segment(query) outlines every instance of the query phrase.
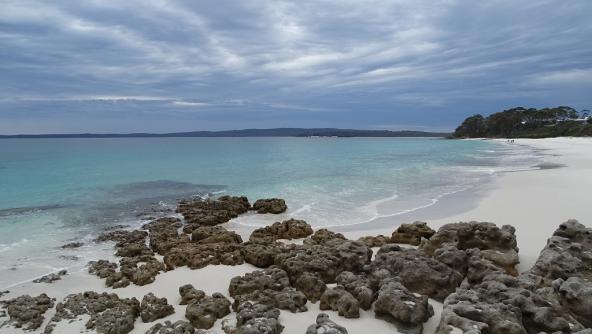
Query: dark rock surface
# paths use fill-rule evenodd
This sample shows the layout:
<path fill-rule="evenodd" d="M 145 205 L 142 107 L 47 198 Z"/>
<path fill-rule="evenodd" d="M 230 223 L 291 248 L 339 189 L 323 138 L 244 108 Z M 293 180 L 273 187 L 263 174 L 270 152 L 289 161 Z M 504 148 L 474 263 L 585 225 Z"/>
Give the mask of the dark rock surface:
<path fill-rule="evenodd" d="M 374 310 L 377 316 L 393 322 L 402 333 L 414 333 L 421 334 L 423 331 L 423 323 L 427 321 L 434 313 L 433 309 L 428 303 L 428 297 L 421 295 L 412 293 L 400 283 L 394 280 L 388 280 L 381 285 L 374 307 Z"/>
<path fill-rule="evenodd" d="M 518 249 L 515 234 L 515 229 L 511 226 L 505 225 L 500 228 L 492 223 L 466 222 L 447 224 L 443 226 L 426 242 L 421 245 L 421 249 L 425 251 L 428 255 L 433 255 L 438 249 L 450 244 L 460 250 L 479 249 L 481 256 L 502 268 L 509 274 L 513 275 L 517 275 L 517 271 L 514 266 L 519 263 L 518 256 Z"/>
<path fill-rule="evenodd" d="M 191 241 L 198 242 L 202 244 L 221 243 L 234 243 L 238 244 L 242 243 L 242 238 L 236 233 L 219 226 L 205 226 L 201 227 L 194 228 L 191 234 Z"/>
<path fill-rule="evenodd" d="M 67 273 L 67 270 L 64 269 L 57 272 L 46 275 L 32 281 L 34 283 L 51 283 L 55 281 L 60 280 L 63 275 L 64 277 Z"/>
<path fill-rule="evenodd" d="M 159 319 L 169 316 L 175 312 L 173 306 L 169 305 L 166 298 L 157 298 L 154 294 L 150 293 L 145 295 L 140 305 L 140 316 L 143 322 L 152 322 Z"/>
<path fill-rule="evenodd" d="M 284 328 L 279 322 L 280 311 L 275 307 L 265 304 L 247 302 L 243 302 L 237 307 L 236 323 L 236 327 L 225 329 L 225 333 L 248 334 L 278 334 L 282 332 Z"/>
<path fill-rule="evenodd" d="M 372 248 L 373 247 L 379 247 L 383 246 L 392 242 L 390 237 L 382 235 L 377 235 L 379 236 L 365 236 L 358 239 L 358 241 L 363 243 Z"/>
<path fill-rule="evenodd" d="M 308 300 L 314 303 L 320 299 L 322 294 L 326 290 L 327 286 L 318 274 L 309 272 L 304 272 L 297 278 L 293 286 L 300 291 L 305 295 Z"/>
<path fill-rule="evenodd" d="M 332 310 L 337 311 L 340 316 L 344 316 L 346 318 L 359 318 L 359 303 L 357 299 L 344 288 L 340 286 L 333 288 L 327 288 L 324 292 L 320 299 L 320 310 Z"/>
<path fill-rule="evenodd" d="M 248 211 L 251 207 L 247 197 L 239 197 L 223 196 L 216 199 L 197 199 L 180 202 L 176 211 L 182 214 L 189 226 L 211 226 L 224 223 L 237 216 Z M 192 230 L 185 230 L 185 233 L 190 233 Z"/>
<path fill-rule="evenodd" d="M 434 298 L 435 299 L 441 301 L 458 287 L 464 278 L 462 274 L 441 262 L 429 257 L 420 250 L 410 249 L 405 249 L 393 244 L 381 247 L 378 251 L 374 260 L 370 266 L 371 276 L 378 276 L 378 280 L 382 279 L 385 274 L 392 277 L 397 277 L 404 286 L 411 291 Z"/>
<path fill-rule="evenodd" d="M 31 330 L 39 328 L 43 324 L 45 312 L 54 306 L 54 299 L 50 298 L 44 293 L 36 297 L 28 295 L 23 295 L 16 298 L 1 302 L 5 308 L 10 319 L 10 324 L 11 324 L 18 328 L 22 328 L 25 330 Z"/>
<path fill-rule="evenodd" d="M 428 226 L 427 223 L 417 221 L 409 224 L 402 224 L 392 233 L 391 238 L 391 243 L 398 243 L 414 245 L 418 246 L 423 238 L 428 239 L 436 232 Z"/>
<path fill-rule="evenodd" d="M 252 209 L 256 211 L 260 214 L 264 214 L 268 213 L 275 214 L 279 214 L 285 212 L 287 209 L 287 205 L 283 199 L 275 198 L 269 199 L 259 199 L 253 204 Z"/>
<path fill-rule="evenodd" d="M 363 274 L 357 275 L 349 271 L 345 271 L 337 276 L 336 280 L 339 286 L 342 286 L 357 299 L 361 308 L 365 310 L 369 310 L 376 297 L 376 294 L 374 290 L 373 285 L 367 277 Z"/>
<path fill-rule="evenodd" d="M 330 320 L 328 315 L 324 313 L 321 313 L 317 316 L 316 323 L 308 327 L 306 334 L 348 334 L 348 331 L 343 327 Z"/>
<path fill-rule="evenodd" d="M 229 293 L 235 300 L 233 307 L 236 310 L 241 303 L 248 301 L 269 305 L 281 309 L 289 310 L 292 312 L 302 312 L 307 310 L 305 305 L 307 301 L 306 296 L 301 292 L 291 287 L 287 273 L 281 269 L 274 266 L 264 270 L 258 270 L 244 275 L 235 277 L 231 280 L 229 288 Z"/>
<path fill-rule="evenodd" d="M 192 284 L 188 284 L 181 286 L 179 289 L 179 293 L 181 297 L 180 305 L 187 305 L 191 303 L 200 301 L 202 299 L 206 296 L 205 294 L 202 290 L 198 290 L 194 288 Z"/>
<path fill-rule="evenodd" d="M 589 279 L 591 272 L 592 230 L 573 220 L 562 224 L 548 241 L 532 269 L 516 277 L 508 275 L 505 270 L 492 261 L 473 252 L 469 258 L 468 275 L 479 276 L 469 281 L 475 282 L 465 285 L 446 298 L 437 334 L 448 333 L 454 328 L 458 328 L 464 333 L 472 333 L 477 330 L 484 333 L 576 333 L 590 327 L 591 308 L 590 303 L 592 284 Z"/>
<path fill-rule="evenodd" d="M 78 248 L 84 245 L 84 243 L 80 242 L 70 242 L 72 243 L 68 243 L 61 246 L 61 248 L 66 249 Z"/>
<path fill-rule="evenodd" d="M 140 304 L 138 300 L 134 298 L 128 298 L 120 299 L 117 294 L 100 293 L 89 291 L 87 292 L 68 295 L 64 300 L 56 305 L 56 312 L 45 329 L 45 333 L 52 333 L 56 323 L 65 320 L 71 320 L 76 319 L 80 316 L 85 314 L 91 317 L 85 325 L 87 329 L 93 329 L 100 333 L 127 333 L 133 330 L 135 319 L 140 315 Z"/>
<path fill-rule="evenodd" d="M 296 239 L 308 237 L 314 233 L 310 225 L 303 220 L 290 219 L 282 222 L 277 222 L 269 226 L 257 229 L 253 231 L 249 239 L 251 242 L 264 243 L 269 243 L 279 239 Z"/>
<path fill-rule="evenodd" d="M 164 261 L 167 270 L 172 270 L 177 267 L 183 266 L 187 266 L 192 269 L 199 269 L 211 265 L 217 265 L 221 264 L 228 265 L 238 265 L 244 263 L 244 259 L 242 251 L 242 245 L 234 243 L 214 243 L 204 244 L 191 242 L 175 246 L 168 251 L 164 257 Z"/>
<path fill-rule="evenodd" d="M 218 319 L 222 318 L 230 313 L 230 301 L 221 294 L 219 293 L 215 293 L 211 296 L 207 296 L 197 301 L 192 302 L 187 306 L 185 316 L 195 328 L 202 329 L 210 329 Z"/>
<path fill-rule="evenodd" d="M 160 323 L 156 324 L 149 329 L 145 334 L 192 334 L 196 333 L 194 327 L 187 321 L 180 320 L 173 323 L 169 321 L 165 321 L 164 323 Z"/>

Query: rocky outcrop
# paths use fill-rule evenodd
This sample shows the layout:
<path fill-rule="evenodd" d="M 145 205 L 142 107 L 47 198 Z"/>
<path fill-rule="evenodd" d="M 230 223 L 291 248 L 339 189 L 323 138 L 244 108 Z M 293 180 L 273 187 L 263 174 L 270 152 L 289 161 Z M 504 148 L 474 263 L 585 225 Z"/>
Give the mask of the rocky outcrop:
<path fill-rule="evenodd" d="M 278 334 L 282 332 L 284 327 L 279 322 L 280 311 L 272 306 L 265 304 L 243 302 L 237 307 L 236 326 L 229 326 L 223 329 L 228 334 Z"/>
<path fill-rule="evenodd" d="M 305 305 L 307 301 L 306 296 L 301 292 L 291 287 L 287 273 L 282 269 L 275 267 L 271 267 L 267 269 L 255 271 L 244 275 L 235 277 L 231 280 L 229 288 L 229 295 L 235 299 L 233 307 L 236 310 L 241 303 L 248 301 L 269 305 L 280 309 L 284 309 L 293 312 L 302 312 L 307 310 Z"/>
<path fill-rule="evenodd" d="M 397 277 L 406 288 L 413 292 L 428 296 L 441 301 L 458 287 L 464 278 L 462 274 L 446 265 L 428 256 L 420 250 L 410 249 L 405 249 L 393 244 L 381 247 L 378 251 L 374 260 L 370 266 L 371 275 L 377 282 L 386 277 Z"/>
<path fill-rule="evenodd" d="M 348 334 L 348 331 L 343 327 L 330 320 L 328 315 L 324 313 L 321 313 L 317 316 L 316 323 L 308 327 L 306 334 Z"/>
<path fill-rule="evenodd" d="M 369 262 L 372 256 L 372 250 L 364 244 L 360 242 L 342 239 L 339 237 L 334 237 L 326 240 L 319 244 L 315 243 L 309 243 L 299 246 L 295 246 L 275 256 L 275 263 L 287 272 L 292 282 L 296 282 L 301 274 L 306 272 L 315 273 L 326 283 L 334 283 L 337 275 L 344 271 L 361 272 Z"/>
<path fill-rule="evenodd" d="M 140 304 L 138 300 L 134 298 L 121 299 L 115 294 L 90 292 L 87 292 L 69 295 L 61 302 L 56 305 L 56 312 L 45 329 L 45 333 L 51 333 L 56 323 L 65 320 L 71 320 L 76 319 L 82 315 L 89 315 L 90 318 L 85 325 L 87 329 L 93 329 L 100 333 L 127 333 L 133 330 L 135 319 L 140 315 Z"/>
<path fill-rule="evenodd" d="M 515 234 L 515 229 L 511 226 L 505 225 L 500 228 L 492 223 L 468 222 L 469 223 L 460 222 L 462 223 L 447 224 L 443 226 L 427 241 L 421 245 L 421 249 L 430 255 L 434 255 L 438 249 L 449 246 L 453 246 L 460 250 L 479 249 L 482 257 L 492 262 L 505 270 L 508 274 L 517 275 L 517 271 L 514 266 L 519 263 L 518 256 L 518 249 Z"/>
<path fill-rule="evenodd" d="M 483 333 L 578 333 L 590 326 L 592 285 L 589 280 L 592 261 L 590 254 L 592 247 L 591 239 L 592 230 L 574 221 L 569 221 L 562 224 L 550 239 L 531 270 L 516 277 L 509 275 L 492 260 L 478 254 L 479 250 L 475 249 L 469 254 L 467 275 L 470 283 L 458 289 L 445 300 L 441 321 L 438 328 L 437 334 L 449 333 L 455 328 L 465 333 L 472 333 L 477 330 Z"/>
<path fill-rule="evenodd" d="M 376 295 L 374 290 L 373 285 L 367 277 L 363 274 L 357 275 L 349 271 L 345 271 L 337 276 L 336 280 L 339 286 L 342 286 L 357 299 L 361 308 L 365 310 L 369 310 L 374 302 Z"/>
<path fill-rule="evenodd" d="M 435 231 L 428 226 L 427 223 L 417 221 L 409 224 L 402 224 L 392 233 L 391 238 L 391 243 L 398 243 L 414 245 L 416 246 L 419 245 L 422 239 L 428 239 L 434 235 Z"/>
<path fill-rule="evenodd" d="M 372 248 L 373 247 L 381 247 L 392 242 L 390 237 L 382 235 L 377 235 L 379 236 L 365 236 L 358 239 L 358 241 L 363 243 Z"/>
<path fill-rule="evenodd" d="M 297 278 L 293 286 L 300 291 L 305 295 L 308 300 L 314 303 L 320 299 L 322 294 L 327 289 L 326 285 L 322 279 L 320 278 L 318 274 L 309 272 L 304 272 Z"/>
<path fill-rule="evenodd" d="M 54 306 L 54 299 L 50 298 L 44 293 L 36 297 L 28 295 L 23 295 L 16 298 L 1 302 L 5 308 L 10 319 L 10 323 L 17 328 L 21 328 L 25 330 L 31 330 L 39 328 L 43 324 L 45 312 Z"/>
<path fill-rule="evenodd" d="M 223 227 L 217 226 L 201 226 L 194 229 L 191 234 L 191 241 L 195 242 L 199 242 L 201 244 L 224 243 L 233 243 L 238 244 L 242 243 L 242 238 L 238 234 L 233 231 L 229 231 Z"/>
<path fill-rule="evenodd" d="M 184 234 L 179 234 L 178 231 L 183 225 L 180 219 L 171 217 L 164 217 L 143 225 L 143 228 L 149 230 L 149 245 L 152 250 L 160 255 L 164 255 L 172 248 L 180 244 L 189 242 L 190 240 L 188 235 Z"/>
<path fill-rule="evenodd" d="M 114 288 L 120 288 L 128 286 L 131 283 L 142 286 L 153 282 L 158 274 L 165 269 L 164 264 L 152 256 L 144 255 L 146 256 L 125 257 L 120 260 L 118 272 L 118 265 L 107 260 L 89 261 L 89 273 L 93 274 L 105 279 L 106 286 Z"/>
<path fill-rule="evenodd" d="M 359 303 L 357 299 L 344 288 L 340 286 L 333 288 L 327 288 L 324 292 L 320 299 L 320 310 L 332 310 L 337 311 L 339 315 L 348 318 L 359 318 Z"/>
<path fill-rule="evenodd" d="M 285 212 L 287 209 L 287 205 L 283 199 L 275 198 L 269 199 L 259 199 L 253 204 L 252 209 L 258 212 L 256 213 L 263 214 L 269 213 L 274 214 L 279 214 Z"/>
<path fill-rule="evenodd" d="M 184 229 L 185 233 L 191 233 L 191 227 L 204 226 L 211 226 L 224 223 L 237 216 L 248 211 L 251 207 L 247 197 L 239 197 L 223 196 L 216 199 L 195 199 L 180 202 L 176 211 L 182 214 L 188 224 Z"/>
<path fill-rule="evenodd" d="M 316 231 L 314 233 L 309 239 L 304 239 L 304 244 L 309 245 L 319 244 L 323 244 L 328 241 L 336 239 L 341 240 L 347 240 L 344 236 L 344 235 L 340 233 L 336 233 L 323 228 Z"/>
<path fill-rule="evenodd" d="M 46 275 L 32 281 L 34 283 L 52 283 L 58 280 L 61 280 L 61 277 L 66 275 L 68 271 L 64 269 L 57 272 Z"/>
<path fill-rule="evenodd" d="M 269 226 L 257 229 L 253 231 L 249 239 L 251 242 L 262 243 L 271 243 L 278 239 L 298 239 L 307 237 L 313 233 L 312 227 L 303 220 L 290 219 L 282 222 L 277 222 Z"/>
<path fill-rule="evenodd" d="M 244 257 L 244 261 L 257 267 L 262 268 L 266 268 L 274 264 L 276 255 L 284 252 L 288 247 L 288 246 L 276 242 L 272 243 L 257 243 L 247 242 L 243 244 L 242 253 Z"/>
<path fill-rule="evenodd" d="M 199 269 L 211 265 L 238 265 L 244 263 L 244 258 L 242 254 L 242 245 L 234 243 L 213 243 L 205 244 L 192 242 L 175 246 L 168 251 L 164 257 L 164 261 L 167 270 L 172 270 L 177 267 L 183 266 L 187 266 L 192 269 Z"/>
<path fill-rule="evenodd" d="M 197 302 L 204 298 L 206 296 L 204 292 L 200 290 L 195 289 L 192 284 L 188 284 L 181 286 L 179 289 L 179 293 L 181 297 L 180 305 L 187 305 L 193 302 Z"/>
<path fill-rule="evenodd" d="M 173 306 L 169 305 L 166 298 L 157 298 L 154 294 L 150 293 L 143 297 L 143 299 L 140 305 L 140 316 L 143 322 L 152 322 L 159 319 L 169 316 L 175 312 Z"/>
<path fill-rule="evenodd" d="M 169 321 L 165 321 L 164 323 L 160 323 L 156 324 L 149 329 L 145 334 L 192 334 L 196 333 L 194 327 L 187 321 L 180 320 L 173 323 Z"/>
<path fill-rule="evenodd" d="M 197 301 L 192 302 L 187 306 L 185 316 L 195 328 L 202 329 L 210 329 L 218 319 L 222 318 L 230 313 L 230 301 L 221 294 L 219 293 L 215 293 L 211 296 L 207 296 Z"/>
<path fill-rule="evenodd" d="M 414 333 L 421 334 L 423 331 L 423 323 L 427 321 L 434 313 L 431 305 L 429 305 L 427 296 L 412 293 L 401 284 L 394 280 L 388 280 L 380 286 L 377 298 L 374 304 L 374 310 L 376 315 L 394 323 L 400 331 L 407 334 Z"/>

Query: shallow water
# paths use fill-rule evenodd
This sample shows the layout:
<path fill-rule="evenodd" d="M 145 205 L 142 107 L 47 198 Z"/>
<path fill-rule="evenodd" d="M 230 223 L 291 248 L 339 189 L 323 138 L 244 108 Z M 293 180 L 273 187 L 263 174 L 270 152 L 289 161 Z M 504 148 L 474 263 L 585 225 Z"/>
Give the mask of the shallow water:
<path fill-rule="evenodd" d="M 59 268 L 73 266 L 72 260 L 59 259 L 60 255 L 80 256 L 77 265 L 98 256 L 92 246 L 74 251 L 64 251 L 58 248 L 61 244 L 74 240 L 91 240 L 103 228 L 116 224 L 139 225 L 143 219 L 160 210 L 173 208 L 178 199 L 194 195 L 243 194 L 253 200 L 264 197 L 281 197 L 286 199 L 289 207 L 287 215 L 307 220 L 314 227 L 351 225 L 389 219 L 406 213 L 420 211 L 430 207 L 445 197 L 480 186 L 498 172 L 531 168 L 542 160 L 528 148 L 487 141 L 464 141 L 418 138 L 127 138 L 123 139 L 34 139 L 0 140 L 0 283 L 0 288 Z M 253 219 L 244 219 L 243 224 L 262 224 Z"/>

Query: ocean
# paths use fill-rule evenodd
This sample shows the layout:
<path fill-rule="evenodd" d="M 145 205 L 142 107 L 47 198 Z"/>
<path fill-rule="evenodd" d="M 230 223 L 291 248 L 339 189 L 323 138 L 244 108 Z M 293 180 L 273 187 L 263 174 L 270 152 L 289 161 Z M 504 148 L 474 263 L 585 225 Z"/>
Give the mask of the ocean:
<path fill-rule="evenodd" d="M 107 139 L 0 139 L 0 289 L 59 269 L 84 270 L 84 264 L 112 252 L 110 246 L 96 245 L 91 242 L 100 232 L 111 226 L 122 224 L 137 227 L 152 216 L 172 210 L 179 199 L 192 196 L 247 195 L 252 202 L 258 198 L 280 197 L 285 199 L 289 208 L 287 213 L 278 217 L 249 214 L 234 221 L 232 225 L 252 228 L 288 217 L 304 219 L 314 227 L 329 227 L 333 229 L 370 228 L 374 222 L 392 225 L 393 230 L 412 213 L 419 216 L 445 199 L 452 203 L 455 197 L 487 186 L 499 173 L 532 168 L 541 161 L 540 155 L 528 147 L 491 141 L 470 140 L 464 141 L 433 138 L 115 138 Z M 83 241 L 88 245 L 74 250 L 63 250 L 59 246 L 72 241 Z M 460 200 L 454 205 L 460 208 L 465 204 Z"/>

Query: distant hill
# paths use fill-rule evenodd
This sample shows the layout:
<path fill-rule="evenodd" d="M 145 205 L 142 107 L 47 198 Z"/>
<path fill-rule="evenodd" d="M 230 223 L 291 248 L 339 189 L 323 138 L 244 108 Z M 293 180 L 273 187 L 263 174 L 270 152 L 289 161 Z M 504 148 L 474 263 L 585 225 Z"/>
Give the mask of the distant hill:
<path fill-rule="evenodd" d="M 30 135 L 26 134 L 18 135 L 0 135 L 0 138 L 136 138 L 159 137 L 445 137 L 451 135 L 448 133 L 413 131 L 366 130 L 326 128 L 275 128 L 271 129 L 250 129 L 238 130 L 216 131 L 198 131 L 186 132 L 164 133 L 142 133 L 116 134 L 95 134 L 91 133 L 75 134 L 48 134 Z"/>

